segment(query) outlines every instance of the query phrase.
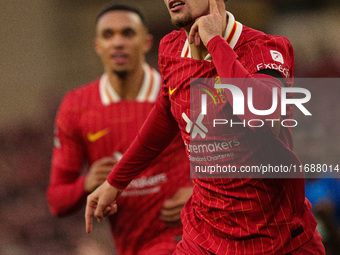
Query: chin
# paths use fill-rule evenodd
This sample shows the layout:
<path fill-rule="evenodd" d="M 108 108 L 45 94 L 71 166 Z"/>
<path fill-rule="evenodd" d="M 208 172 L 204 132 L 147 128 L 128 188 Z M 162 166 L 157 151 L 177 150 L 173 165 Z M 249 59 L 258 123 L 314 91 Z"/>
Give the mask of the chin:
<path fill-rule="evenodd" d="M 193 20 L 191 16 L 189 15 L 185 15 L 179 18 L 172 18 L 171 21 L 173 25 L 183 28 L 181 27 L 185 27 L 191 24 L 193 24 Z"/>
<path fill-rule="evenodd" d="M 117 70 L 113 70 L 113 73 L 120 77 L 126 77 L 128 74 L 129 73 L 128 70 L 124 69 L 120 70 L 115 69 Z"/>

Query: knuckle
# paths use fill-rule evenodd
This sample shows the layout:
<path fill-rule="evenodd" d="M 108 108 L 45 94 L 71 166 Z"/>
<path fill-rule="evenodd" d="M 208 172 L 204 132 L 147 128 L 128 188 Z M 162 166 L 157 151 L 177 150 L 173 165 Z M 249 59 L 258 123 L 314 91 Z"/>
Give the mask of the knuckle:
<path fill-rule="evenodd" d="M 94 213 L 94 217 L 96 218 L 100 218 L 98 219 L 102 218 L 102 213 L 98 211 L 95 211 Z"/>

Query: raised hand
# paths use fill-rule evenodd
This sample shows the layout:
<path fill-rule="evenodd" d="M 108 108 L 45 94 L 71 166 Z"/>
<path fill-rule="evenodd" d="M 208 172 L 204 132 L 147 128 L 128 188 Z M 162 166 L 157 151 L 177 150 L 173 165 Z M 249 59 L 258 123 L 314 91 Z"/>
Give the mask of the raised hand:
<path fill-rule="evenodd" d="M 195 22 L 191 28 L 188 36 L 188 40 L 190 44 L 195 43 L 196 46 L 199 46 L 201 40 L 206 47 L 208 43 L 213 37 L 218 35 L 222 36 L 224 28 L 225 16 L 222 16 L 218 7 L 217 2 L 219 0 L 209 0 L 209 14 L 204 16 L 199 17 Z"/>

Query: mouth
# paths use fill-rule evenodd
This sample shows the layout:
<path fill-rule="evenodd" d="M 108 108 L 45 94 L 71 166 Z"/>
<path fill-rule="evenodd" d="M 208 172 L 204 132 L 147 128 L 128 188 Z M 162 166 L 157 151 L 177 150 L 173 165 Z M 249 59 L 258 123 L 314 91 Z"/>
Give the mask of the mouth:
<path fill-rule="evenodd" d="M 170 11 L 174 12 L 179 10 L 183 7 L 181 6 L 184 6 L 184 2 L 176 0 L 170 0 L 169 5 L 169 7 Z"/>
<path fill-rule="evenodd" d="M 117 64 L 125 64 L 128 60 L 128 55 L 123 53 L 115 53 L 111 54 L 111 59 Z"/>

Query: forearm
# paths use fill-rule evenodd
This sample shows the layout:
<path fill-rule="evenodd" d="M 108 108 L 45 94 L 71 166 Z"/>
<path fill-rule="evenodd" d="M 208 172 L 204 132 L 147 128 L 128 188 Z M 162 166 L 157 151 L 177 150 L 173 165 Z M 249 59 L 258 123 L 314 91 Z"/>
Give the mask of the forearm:
<path fill-rule="evenodd" d="M 179 131 L 177 123 L 174 119 L 170 111 L 170 104 L 167 98 L 161 96 L 155 106 L 150 113 L 138 135 L 124 155 L 114 168 L 107 179 L 109 183 L 119 189 L 123 189 L 128 185 L 130 181 L 144 170 L 171 142 L 178 133 Z"/>
<path fill-rule="evenodd" d="M 78 210 L 85 202 L 87 193 L 85 192 L 84 187 L 85 176 L 77 176 L 80 174 L 72 172 L 59 169 L 57 174 L 52 173 L 50 183 L 47 190 L 47 199 L 50 210 L 53 215 L 58 216 L 62 216 Z"/>

